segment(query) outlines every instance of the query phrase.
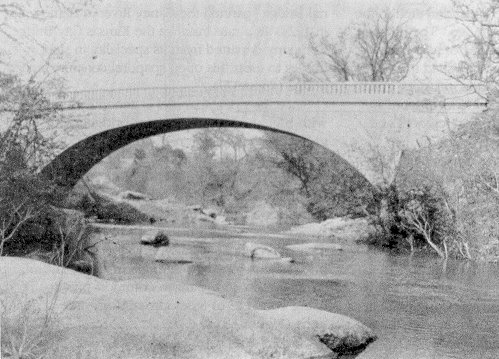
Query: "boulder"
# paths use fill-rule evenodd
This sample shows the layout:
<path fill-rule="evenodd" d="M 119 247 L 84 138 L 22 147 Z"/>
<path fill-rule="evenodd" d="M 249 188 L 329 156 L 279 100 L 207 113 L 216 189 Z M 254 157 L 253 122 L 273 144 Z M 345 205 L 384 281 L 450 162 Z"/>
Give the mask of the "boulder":
<path fill-rule="evenodd" d="M 332 218 L 320 223 L 310 223 L 293 228 L 286 233 L 322 237 L 334 237 L 341 240 L 353 243 L 360 239 L 364 238 L 370 234 L 373 229 L 366 218 L 359 218 L 353 219 L 345 217 L 340 217 L 336 218 Z"/>
<path fill-rule="evenodd" d="M 280 259 L 281 255 L 274 248 L 267 246 L 255 243 L 248 242 L 245 246 L 245 255 L 253 259 Z"/>
<path fill-rule="evenodd" d="M 217 210 L 216 210 L 212 208 L 207 208 L 209 209 L 205 209 L 201 211 L 209 217 L 213 219 L 217 218 L 218 214 Z"/>
<path fill-rule="evenodd" d="M 37 334 L 43 332 L 42 352 L 36 351 L 39 357 L 57 359 L 78 357 L 83 358 L 124 358 L 230 359 L 237 358 L 251 359 L 264 358 L 330 358 L 334 353 L 317 340 L 301 337 L 292 330 L 275 325 L 251 308 L 224 299 L 208 290 L 162 279 L 143 278 L 123 281 L 108 281 L 29 259 L 1 256 L 0 261 L 0 311 L 5 307 L 2 317 L 2 339 L 14 334 L 23 333 L 23 324 L 29 319 L 29 333 Z M 4 341 L 1 347 L 5 351 L 20 341 Z M 159 250 L 168 250 L 172 247 L 164 247 Z M 46 311 L 50 302 L 50 312 Z M 47 326 L 47 318 L 51 319 Z"/>
<path fill-rule="evenodd" d="M 73 262 L 68 266 L 68 267 L 77 271 L 80 272 L 92 275 L 95 272 L 94 267 L 94 263 L 90 261 L 86 260 L 78 260 Z"/>
<path fill-rule="evenodd" d="M 252 205 L 252 209 L 246 216 L 245 224 L 248 225 L 265 227 L 275 225 L 279 223 L 279 209 L 264 201 L 258 201 Z"/>
<path fill-rule="evenodd" d="M 161 247 L 168 246 L 169 244 L 169 238 L 163 231 L 159 230 L 157 231 L 153 231 L 145 233 L 141 238 L 140 243 L 144 245 L 150 245 L 154 247 Z"/>
<path fill-rule="evenodd" d="M 354 355 L 359 353 L 365 349 L 369 344 L 378 338 L 373 331 L 358 321 L 346 316 L 325 311 L 306 307 L 285 307 L 276 309 L 259 311 L 264 317 L 276 323 L 292 329 L 299 335 L 310 338 L 314 337 L 324 344 L 332 351 L 341 355 Z"/>
<path fill-rule="evenodd" d="M 164 263 L 179 264 L 188 264 L 194 262 L 194 258 L 192 254 L 192 251 L 187 248 L 179 247 L 162 247 L 156 252 L 155 259 L 156 262 Z"/>
<path fill-rule="evenodd" d="M 138 192 L 130 191 L 123 191 L 125 192 L 121 192 L 119 196 L 121 199 L 134 200 L 150 200 L 150 198 L 146 195 L 142 193 Z"/>

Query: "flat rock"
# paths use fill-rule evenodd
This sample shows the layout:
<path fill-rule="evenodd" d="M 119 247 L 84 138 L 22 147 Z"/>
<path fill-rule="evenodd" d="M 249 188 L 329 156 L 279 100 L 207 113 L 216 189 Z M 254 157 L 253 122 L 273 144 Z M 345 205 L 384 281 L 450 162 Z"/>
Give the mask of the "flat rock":
<path fill-rule="evenodd" d="M 300 244 L 290 245 L 286 247 L 288 248 L 295 251 L 316 252 L 339 251 L 343 250 L 343 247 L 341 245 L 334 243 L 302 243 L 304 244 Z"/>
<path fill-rule="evenodd" d="M 135 200 L 150 200 L 150 198 L 145 194 L 139 192 L 131 191 L 124 191 L 119 194 L 119 197 L 122 199 Z"/>
<path fill-rule="evenodd" d="M 155 261 L 163 263 L 172 263 L 183 264 L 194 263 L 195 259 L 190 249 L 181 247 L 163 247 L 158 249 L 155 256 Z"/>
<path fill-rule="evenodd" d="M 321 310 L 305 307 L 300 307 L 287 307 L 270 310 L 263 310 L 259 311 L 263 316 L 293 330 L 300 335 L 311 338 L 317 338 L 329 348 L 336 353 L 341 354 L 356 354 L 361 352 L 372 342 L 378 338 L 372 330 L 356 320 L 346 316 Z"/>

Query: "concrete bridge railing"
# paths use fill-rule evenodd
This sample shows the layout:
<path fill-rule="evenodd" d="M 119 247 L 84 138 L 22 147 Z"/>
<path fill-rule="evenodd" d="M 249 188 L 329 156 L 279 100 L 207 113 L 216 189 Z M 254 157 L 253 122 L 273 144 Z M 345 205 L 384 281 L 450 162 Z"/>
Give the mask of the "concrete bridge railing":
<path fill-rule="evenodd" d="M 486 104 L 486 98 L 479 93 L 485 93 L 484 86 L 472 86 L 456 84 L 411 84 L 380 82 L 344 82 L 340 83 L 261 84 L 255 85 L 186 86 L 182 87 L 160 87 L 121 89 L 72 91 L 66 94 L 62 101 L 64 108 L 78 108 L 168 105 L 205 104 L 283 103 L 319 103 L 396 104 L 457 104 L 480 105 Z"/>

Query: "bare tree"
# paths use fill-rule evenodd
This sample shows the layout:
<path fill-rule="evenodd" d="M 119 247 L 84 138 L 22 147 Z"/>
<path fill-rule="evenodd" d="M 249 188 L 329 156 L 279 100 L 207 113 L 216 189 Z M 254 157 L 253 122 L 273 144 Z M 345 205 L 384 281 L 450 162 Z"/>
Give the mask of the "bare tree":
<path fill-rule="evenodd" d="M 423 237 L 427 244 L 442 258 L 446 259 L 448 256 L 448 248 L 446 238 L 442 236 L 441 243 L 442 249 L 437 243 L 435 239 L 435 231 L 438 224 L 434 217 L 435 217 L 434 208 L 429 207 L 427 204 L 415 199 L 413 199 L 405 203 L 404 207 L 400 210 L 399 214 L 403 219 L 400 225 L 410 231 L 414 231 Z M 414 251 L 414 240 L 412 235 L 409 235 L 408 240 L 411 247 L 411 252 Z"/>
<path fill-rule="evenodd" d="M 266 160 L 270 162 L 276 167 L 291 175 L 299 181 L 300 189 L 306 196 L 310 196 L 310 188 L 311 182 L 319 170 L 320 165 L 314 149 L 314 142 L 299 138 L 294 138 L 290 136 L 270 132 L 265 134 L 264 142 L 264 146 L 270 150 L 270 154 L 266 156 Z"/>
<path fill-rule="evenodd" d="M 453 0 L 454 13 L 450 16 L 459 23 L 464 31 L 463 35 L 452 48 L 458 55 L 458 62 L 452 65 L 439 65 L 437 69 L 457 81 L 466 83 L 475 82 L 483 83 L 493 85 L 497 84 L 499 79 L 499 2 L 496 0 L 478 1 L 464 0 Z"/>
<path fill-rule="evenodd" d="M 46 84 L 49 77 L 53 83 L 60 87 L 61 79 L 55 78 L 54 73 L 61 70 L 60 66 L 54 66 L 55 61 L 61 54 L 61 50 L 57 48 L 51 48 L 44 42 L 31 35 L 25 28 L 27 24 L 35 24 L 51 18 L 63 15 L 74 14 L 91 9 L 92 5 L 102 0 L 36 0 L 32 1 L 22 0 L 0 0 L 0 65 L 9 65 L 8 62 L 13 52 L 20 54 L 27 67 L 32 79 L 36 79 L 37 82 Z"/>
<path fill-rule="evenodd" d="M 0 100 L 0 105 L 9 109 L 12 114 L 9 120 L 10 126 L 0 134 L 0 255 L 4 253 L 6 245 L 15 240 L 17 235 L 27 223 L 37 217 L 41 212 L 51 201 L 56 190 L 53 184 L 39 177 L 38 172 L 52 157 L 60 146 L 53 137 L 44 135 L 41 127 L 44 122 L 51 124 L 56 115 L 57 109 L 53 107 L 38 87 L 31 84 L 21 84 L 16 78 L 5 76 L 0 76 L 4 81 L 0 84 L 0 89 L 3 96 Z"/>
<path fill-rule="evenodd" d="M 371 11 L 365 20 L 341 31 L 338 35 L 326 34 L 311 34 L 308 43 L 308 54 L 299 54 L 295 55 L 299 65 L 298 69 L 291 74 L 289 78 L 305 81 L 329 82 L 334 81 L 400 81 L 406 78 L 411 71 L 428 51 L 422 39 L 420 32 L 411 26 L 408 21 L 403 19 L 387 8 L 376 11 Z"/>
<path fill-rule="evenodd" d="M 41 0 L 33 1 L 11 0 L 0 0 L 0 34 L 11 40 L 16 42 L 19 40 L 18 37 L 11 27 L 13 21 L 17 19 L 28 18 L 36 20 L 42 20 L 62 12 L 74 14 L 82 11 L 100 0 Z"/>
<path fill-rule="evenodd" d="M 342 158 L 322 147 L 308 140 L 287 135 L 271 133 L 266 133 L 263 143 L 267 151 L 265 159 L 273 165 L 297 180 L 301 194 L 307 199 L 307 211 L 317 219 L 323 220 L 327 218 L 362 212 L 363 205 L 371 195 L 372 188 L 365 178 L 361 175 Z"/>
<path fill-rule="evenodd" d="M 10 203 L 4 214 L 0 224 L 0 257 L 3 253 L 4 245 L 14 237 L 22 226 L 24 224 L 28 221 L 36 216 L 36 212 L 34 208 L 26 201 L 21 201 L 21 203 Z M 8 199 L 0 198 L 0 201 L 4 202 L 8 201 Z"/>

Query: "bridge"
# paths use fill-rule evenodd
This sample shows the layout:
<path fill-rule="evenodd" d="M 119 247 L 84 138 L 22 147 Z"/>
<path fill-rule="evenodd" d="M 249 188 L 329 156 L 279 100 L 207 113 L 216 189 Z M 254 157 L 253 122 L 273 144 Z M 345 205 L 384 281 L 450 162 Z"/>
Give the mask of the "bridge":
<path fill-rule="evenodd" d="M 79 120 L 79 126 L 65 130 L 65 141 L 69 146 L 44 171 L 54 177 L 62 184 L 72 186 L 91 168 L 110 153 L 136 140 L 163 133 L 188 129 L 207 127 L 239 127 L 278 131 L 306 138 L 324 146 L 344 158 L 372 183 L 378 183 L 381 179 L 368 159 L 368 153 L 374 149 L 389 157 L 393 166 L 397 160 L 397 154 L 392 152 L 395 143 L 411 148 L 441 139 L 448 135 L 449 130 L 473 118 L 473 115 L 486 109 L 487 101 L 480 93 L 485 93 L 482 87 L 451 84 L 344 83 L 321 83 L 238 85 L 116 89 L 77 91 L 66 93 L 61 103 L 66 117 Z"/>

